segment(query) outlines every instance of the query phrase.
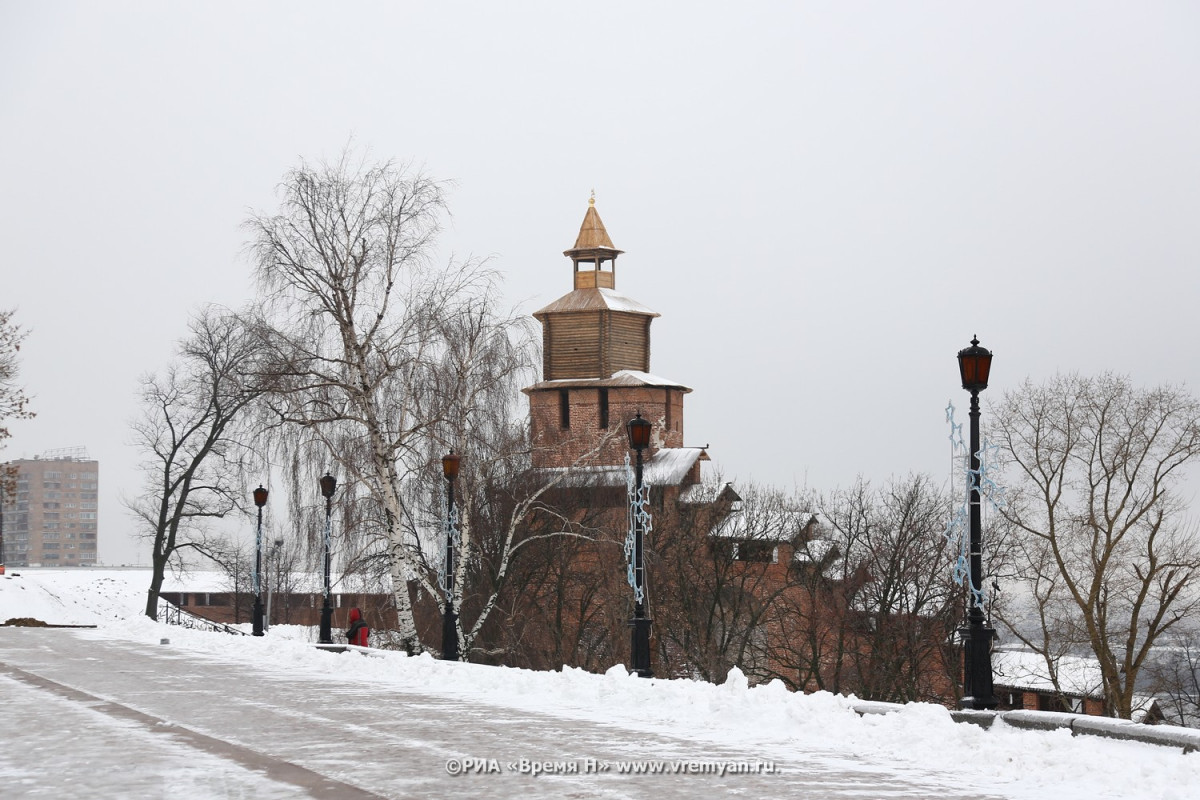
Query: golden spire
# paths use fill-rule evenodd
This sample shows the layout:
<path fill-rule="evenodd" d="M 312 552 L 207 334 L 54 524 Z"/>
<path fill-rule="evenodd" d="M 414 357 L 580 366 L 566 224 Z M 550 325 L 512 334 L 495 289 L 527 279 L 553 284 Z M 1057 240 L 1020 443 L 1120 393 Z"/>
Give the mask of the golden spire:
<path fill-rule="evenodd" d="M 616 250 L 595 207 L 595 194 L 593 190 L 585 217 L 575 244 L 571 251 L 589 250 L 600 248 Z"/>

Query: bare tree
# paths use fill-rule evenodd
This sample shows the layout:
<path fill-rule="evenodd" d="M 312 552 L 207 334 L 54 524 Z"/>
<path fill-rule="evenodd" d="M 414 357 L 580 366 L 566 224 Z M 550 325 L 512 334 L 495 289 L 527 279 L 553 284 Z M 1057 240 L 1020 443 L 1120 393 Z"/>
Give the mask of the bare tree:
<path fill-rule="evenodd" d="M 815 502 L 819 515 L 796 543 L 797 559 L 788 590 L 781 595 L 773 620 L 783 634 L 773 638 L 773 662 L 784 680 L 797 687 L 854 693 L 869 699 L 896 701 L 953 699 L 953 655 L 948 644 L 957 621 L 959 592 L 953 583 L 944 531 L 949 505 L 946 495 L 924 475 L 909 475 L 876 487 L 861 478 L 850 488 L 833 492 Z"/>
<path fill-rule="evenodd" d="M 303 164 L 284 177 L 280 214 L 255 216 L 248 221 L 258 277 L 274 319 L 269 334 L 280 382 L 271 403 L 279 421 L 302 431 L 309 447 L 318 447 L 341 468 L 347 493 L 358 492 L 375 508 L 371 523 L 358 533 L 383 544 L 390 572 L 402 645 L 412 653 L 422 649 L 413 611 L 410 581 L 435 592 L 425 539 L 433 532 L 428 489 L 438 479 L 431 473 L 435 450 L 444 447 L 472 448 L 489 422 L 480 416 L 498 387 L 511 392 L 510 376 L 519 373 L 527 358 L 511 359 L 510 320 L 495 313 L 493 273 L 473 263 L 433 268 L 430 254 L 445 211 L 443 185 L 401 164 L 359 164 L 348 151 L 336 163 Z M 413 507 L 424 496 L 425 509 Z"/>
<path fill-rule="evenodd" d="M 861 482 L 844 499 L 859 507 L 851 514 L 859 528 L 847 538 L 855 541 L 854 561 L 865 577 L 854 592 L 851 606 L 862 646 L 854 650 L 857 692 L 869 699 L 900 701 L 954 699 L 956 682 L 950 678 L 957 663 L 949 644 L 959 620 L 961 593 L 953 582 L 945 530 L 950 504 L 948 496 L 922 474 L 891 481 L 875 492 Z M 827 517 L 840 529 L 844 519 L 836 504 L 824 506 Z"/>
<path fill-rule="evenodd" d="M 789 564 L 779 558 L 780 544 L 789 544 L 799 537 L 808 518 L 792 497 L 759 486 L 746 485 L 726 502 L 718 491 L 713 501 L 694 504 L 664 504 L 656 513 L 650 561 L 650 586 L 655 588 L 659 673 L 713 681 L 722 681 L 732 667 L 739 666 L 751 679 L 764 680 L 770 675 L 767 654 L 770 615 L 791 582 Z"/>
<path fill-rule="evenodd" d="M 19 375 L 19 353 L 21 343 L 28 334 L 13 322 L 14 310 L 0 310 L 0 450 L 4 447 L 5 441 L 11 437 L 11 433 L 4 424 L 7 419 L 29 419 L 36 415 L 28 410 L 28 399 L 23 388 L 16 382 Z M 6 495 L 12 491 L 12 486 L 15 476 L 0 470 L 0 504 L 3 504 Z M 0 552 L 0 563 L 4 559 Z"/>
<path fill-rule="evenodd" d="M 210 552 L 206 522 L 221 518 L 238 508 L 245 490 L 239 466 L 248 454 L 233 434 L 244 410 L 261 392 L 256 362 L 258 346 L 252 330 L 238 317 L 220 309 L 208 308 L 191 321 L 191 335 L 181 343 L 177 362 L 160 374 L 145 377 L 142 388 L 142 416 L 133 423 L 134 443 L 142 451 L 146 485 L 142 494 L 125 503 L 140 521 L 143 533 L 152 540 L 152 577 L 146 604 L 146 615 L 156 620 L 158 599 L 167 565 L 177 564 L 184 551 Z"/>
<path fill-rule="evenodd" d="M 1146 668 L 1149 678 L 1146 686 L 1159 700 L 1162 705 L 1165 717 L 1171 722 L 1190 727 L 1200 727 L 1200 624 L 1190 619 L 1186 628 L 1177 629 L 1156 650 Z"/>
<path fill-rule="evenodd" d="M 421 441 L 427 466 L 409 473 L 409 500 L 403 522 L 411 539 L 421 542 L 417 554 L 422 568 L 415 575 L 429 596 L 438 598 L 441 614 L 445 608 L 446 510 L 441 458 L 451 449 L 462 458 L 456 489 L 458 526 L 455 543 L 452 603 L 457 611 L 459 651 L 465 660 L 491 614 L 508 577 L 512 555 L 519 546 L 518 532 L 553 477 L 537 482 L 532 473 L 527 425 L 518 409 L 519 388 L 533 380 L 536 351 L 527 321 L 501 309 L 493 276 L 482 274 L 469 296 L 435 321 L 442 346 L 431 364 L 426 390 L 441 399 L 440 414 Z"/>
<path fill-rule="evenodd" d="M 486 590 L 492 611 L 473 643 L 476 657 L 539 669 L 555 669 L 568 665 L 595 670 L 607 669 L 616 657 L 613 645 L 627 629 L 624 600 L 628 593 L 622 549 L 623 535 L 612 530 L 612 491 L 593 485 L 560 485 L 567 473 L 558 471 L 556 485 L 547 487 L 546 475 L 528 469 L 494 493 L 473 524 L 476 531 L 486 531 L 490 519 L 505 536 L 479 536 L 480 600 Z"/>
<path fill-rule="evenodd" d="M 1008 463 L 1004 474 L 1011 496 L 1002 513 L 1025 540 L 1019 571 L 1029 575 L 1033 606 L 1024 610 L 1026 621 L 1036 624 L 1033 632 L 1019 624 L 1010 625 L 1018 636 L 1045 656 L 1052 673 L 1058 655 L 1075 648 L 1089 649 L 1099 662 L 1107 714 L 1130 718 L 1135 688 L 1155 644 L 1197 608 L 1196 574 L 1200 564 L 1200 546 L 1174 491 L 1183 470 L 1200 456 L 1200 403 L 1182 389 L 1168 386 L 1139 390 L 1125 377 L 1106 374 L 1099 377 L 1058 376 L 1040 386 L 1027 381 L 1020 389 L 1005 395 L 996 414 L 993 433 Z"/>

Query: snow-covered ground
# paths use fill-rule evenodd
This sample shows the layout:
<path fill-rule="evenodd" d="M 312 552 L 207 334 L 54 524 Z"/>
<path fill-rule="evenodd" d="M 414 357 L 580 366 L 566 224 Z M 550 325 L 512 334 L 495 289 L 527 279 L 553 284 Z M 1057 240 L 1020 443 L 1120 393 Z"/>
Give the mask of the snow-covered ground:
<path fill-rule="evenodd" d="M 717 752 L 793 764 L 806 753 L 820 753 L 825 767 L 840 760 L 851 771 L 864 765 L 901 783 L 951 786 L 964 795 L 1067 800 L 1074 798 L 1191 798 L 1200 784 L 1200 752 L 1186 755 L 1165 747 L 1072 735 L 1066 730 L 1043 732 L 1017 730 L 999 722 L 990 729 L 952 722 L 948 711 L 938 706 L 914 703 L 897 714 L 857 716 L 849 699 L 825 693 L 796 695 L 777 683 L 751 688 L 736 669 L 721 686 L 685 680 L 645 680 L 631 677 L 618 665 L 602 676 L 571 669 L 553 673 L 442 662 L 425 656 L 410 659 L 396 653 L 332 655 L 318 651 L 294 631 L 280 628 L 261 638 L 228 636 L 157 625 L 139 615 L 149 575 L 145 571 L 27 570 L 0 579 L 0 620 L 28 616 L 59 624 L 97 624 L 98 629 L 75 634 L 103 642 L 147 648 L 169 638 L 172 657 L 257 671 L 284 680 L 330 679 L 340 686 L 357 686 L 376 696 L 389 691 L 464 701 L 497 708 L 497 713 L 525 712 L 611 727 L 613 737 L 666 736 L 710 746 Z M 696 796 L 708 796 L 701 786 L 720 787 L 722 796 L 736 787 L 733 776 L 695 778 Z M 23 744 L 7 725 L 0 737 L 5 749 Z M 244 796 L 207 789 L 204 797 Z M 61 703 L 50 703 L 39 713 L 56 714 Z M 5 662 L 4 631 L 0 629 L 0 663 Z M 12 700 L 32 708 L 27 692 Z"/>

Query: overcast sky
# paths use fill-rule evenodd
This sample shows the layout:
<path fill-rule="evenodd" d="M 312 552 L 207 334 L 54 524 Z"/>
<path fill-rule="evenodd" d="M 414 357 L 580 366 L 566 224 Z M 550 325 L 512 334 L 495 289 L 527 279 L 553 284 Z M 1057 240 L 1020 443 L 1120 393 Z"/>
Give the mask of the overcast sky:
<path fill-rule="evenodd" d="M 3 459 L 79 445 L 101 461 L 101 559 L 133 560 L 121 497 L 139 488 L 127 425 L 136 412 L 138 376 L 166 364 L 191 312 L 206 301 L 238 306 L 252 295 L 242 224 L 251 209 L 274 210 L 276 184 L 299 159 L 335 158 L 350 140 L 379 159 L 411 160 L 455 184 L 441 256 L 492 256 L 512 304 L 529 313 L 571 289 L 571 263 L 560 254 L 574 242 L 591 190 L 620 257 L 617 288 L 663 314 L 653 325 L 652 372 L 693 387 L 686 401 L 686 444 L 703 444 L 731 478 L 821 490 L 915 470 L 944 478 L 951 469 L 945 404 L 966 405 L 953 356 L 975 335 L 996 354 L 988 397 L 1060 370 L 1125 372 L 1141 385 L 1173 381 L 1200 387 L 1195 308 L 1200 289 L 1200 9 L 1197 3 L 366 3 L 48 3 L 0 1 L 0 307 L 14 307 L 31 333 L 23 350 L 23 377 L 39 417 L 15 424 Z"/>

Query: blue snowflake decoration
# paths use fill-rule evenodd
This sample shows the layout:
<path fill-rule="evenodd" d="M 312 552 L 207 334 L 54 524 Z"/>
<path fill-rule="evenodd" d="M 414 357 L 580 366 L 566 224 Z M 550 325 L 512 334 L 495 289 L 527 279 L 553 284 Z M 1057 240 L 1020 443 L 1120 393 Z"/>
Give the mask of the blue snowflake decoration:
<path fill-rule="evenodd" d="M 634 593 L 635 603 L 644 603 L 644 586 L 639 586 L 636 578 L 634 561 L 635 553 L 637 527 L 640 523 L 643 537 L 652 531 L 652 522 L 649 510 L 649 486 L 644 480 L 640 493 L 637 488 L 635 475 L 631 465 L 630 457 L 627 452 L 624 463 L 626 476 L 628 500 L 628 529 L 623 551 L 627 562 L 627 580 Z"/>
<path fill-rule="evenodd" d="M 972 607 L 985 608 L 989 600 L 982 587 L 972 587 L 970 581 L 970 565 L 969 506 L 972 492 L 978 490 L 980 495 L 992 509 L 999 510 L 1005 506 L 1005 490 L 992 476 L 998 462 L 1000 447 L 985 440 L 976 454 L 980 468 L 972 470 L 970 449 L 962 435 L 962 423 L 955 423 L 954 404 L 950 401 L 946 408 L 946 420 L 949 424 L 952 459 L 952 476 L 964 472 L 968 479 L 962 502 L 955 510 L 945 529 L 944 535 L 956 554 L 952 570 L 952 577 L 956 584 L 967 586 L 970 591 L 970 603 Z"/>
<path fill-rule="evenodd" d="M 460 540 L 458 507 L 456 505 L 450 509 L 448 514 L 443 518 L 443 537 L 439 543 L 439 549 L 441 556 L 438 560 L 438 571 L 437 576 L 438 586 L 449 603 L 453 601 L 452 592 L 448 586 L 448 578 L 446 572 L 445 550 L 441 549 L 442 544 L 448 542 L 450 550 L 457 554 L 459 550 Z M 441 494 L 441 507 L 445 508 L 447 504 L 447 498 L 444 485 Z"/>

